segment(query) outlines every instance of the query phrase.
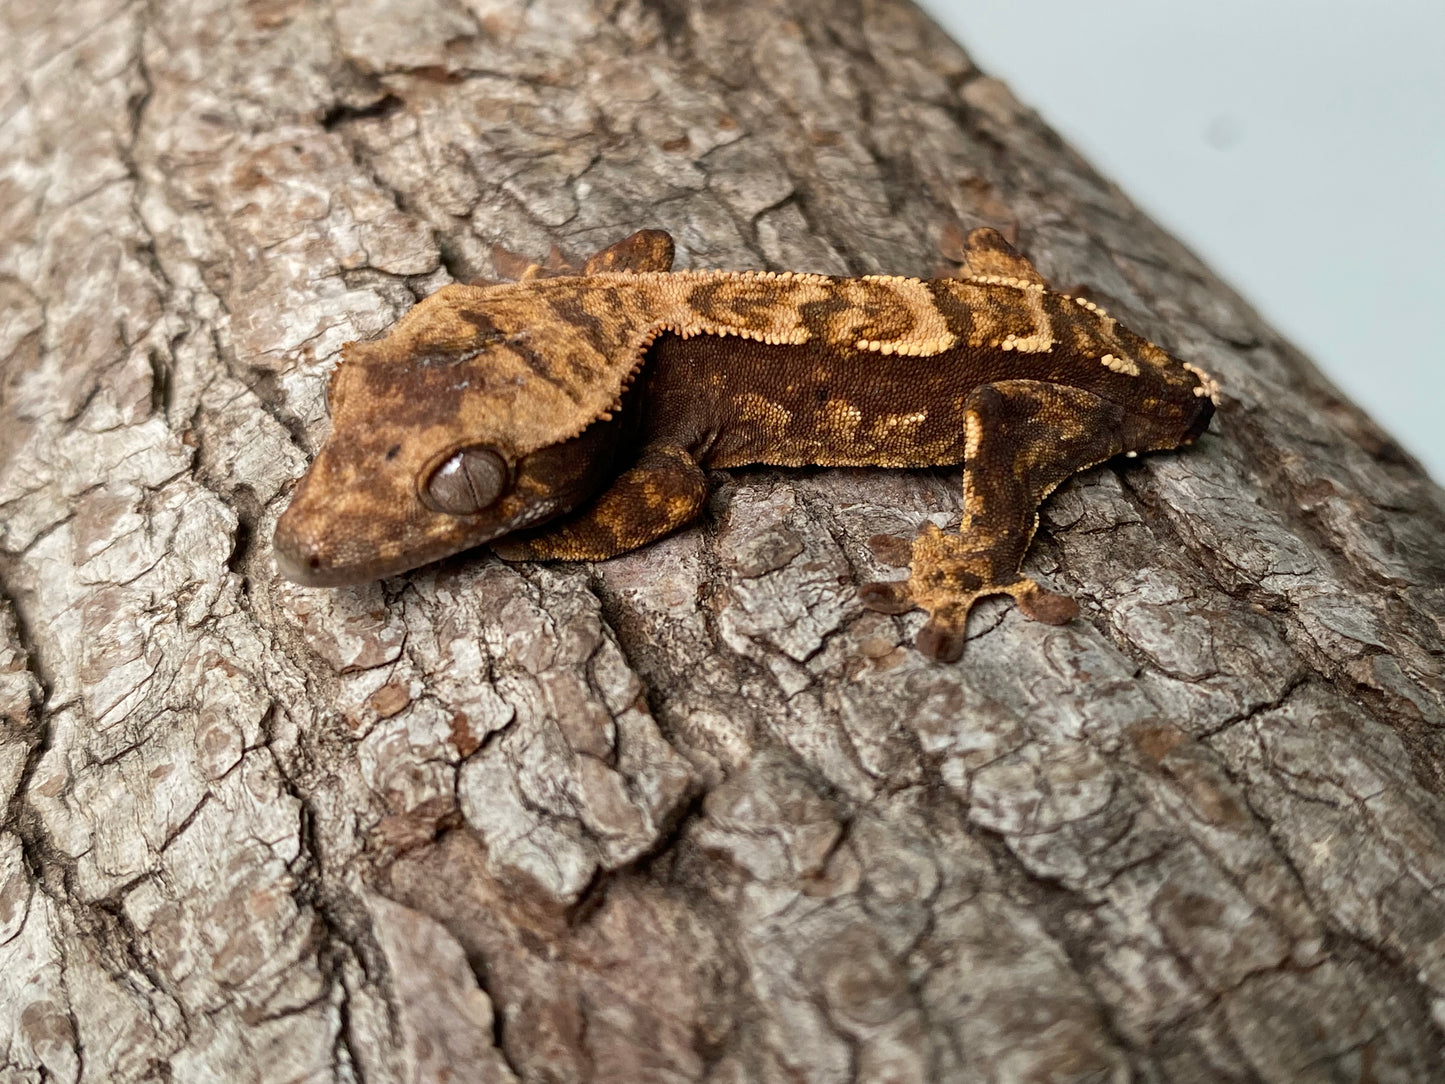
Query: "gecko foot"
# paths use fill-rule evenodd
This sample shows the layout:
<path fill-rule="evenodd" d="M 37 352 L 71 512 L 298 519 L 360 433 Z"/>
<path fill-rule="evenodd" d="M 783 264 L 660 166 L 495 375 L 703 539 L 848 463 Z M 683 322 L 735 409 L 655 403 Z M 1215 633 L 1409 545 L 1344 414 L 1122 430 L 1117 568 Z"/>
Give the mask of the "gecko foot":
<path fill-rule="evenodd" d="M 939 661 L 955 661 L 964 650 L 966 618 L 977 599 L 994 594 L 1011 594 L 1026 617 L 1049 624 L 1064 624 L 1079 614 L 1074 600 L 1041 587 L 1037 582 L 1014 571 L 995 569 L 994 550 L 981 540 L 970 535 L 948 533 L 931 524 L 913 541 L 911 571 L 908 581 L 868 583 L 860 587 L 860 599 L 868 609 L 895 614 L 922 607 L 930 618 L 914 640 L 920 653 Z"/>

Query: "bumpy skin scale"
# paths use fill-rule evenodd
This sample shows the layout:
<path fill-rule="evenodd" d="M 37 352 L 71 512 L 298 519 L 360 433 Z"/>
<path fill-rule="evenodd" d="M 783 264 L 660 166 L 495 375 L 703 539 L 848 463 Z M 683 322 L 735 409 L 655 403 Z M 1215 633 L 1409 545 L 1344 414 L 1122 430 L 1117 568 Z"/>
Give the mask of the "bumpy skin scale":
<path fill-rule="evenodd" d="M 913 541 L 908 581 L 864 585 L 864 604 L 892 613 L 922 606 L 931 616 L 917 640 L 922 652 L 945 661 L 961 653 L 968 610 L 983 595 L 1009 593 L 1032 618 L 1060 624 L 1078 607 L 1019 573 L 1044 498 L 1069 475 L 1111 457 L 1190 445 L 1208 425 L 1214 406 L 1208 377 L 1130 332 L 1092 303 L 1049 291 L 1035 269 L 992 229 L 973 231 L 959 277 L 928 281 L 886 276 L 845 279 L 796 273 L 670 272 L 673 242 L 661 231 L 643 231 L 595 255 L 579 273 L 547 278 L 535 267 L 517 284 L 447 287 L 414 307 L 381 341 L 349 345 L 330 387 L 333 430 L 277 527 L 275 548 L 282 573 L 302 583 L 335 586 L 394 574 L 488 541 L 506 559 L 602 560 L 659 538 L 697 517 L 706 497 L 705 470 L 747 464 L 920 466 L 964 462 L 964 515 L 958 534 L 931 527 Z M 438 506 L 435 472 L 479 451 L 489 466 L 486 506 L 457 515 L 454 497 Z M 505 465 L 505 485 L 494 491 L 498 461 Z"/>

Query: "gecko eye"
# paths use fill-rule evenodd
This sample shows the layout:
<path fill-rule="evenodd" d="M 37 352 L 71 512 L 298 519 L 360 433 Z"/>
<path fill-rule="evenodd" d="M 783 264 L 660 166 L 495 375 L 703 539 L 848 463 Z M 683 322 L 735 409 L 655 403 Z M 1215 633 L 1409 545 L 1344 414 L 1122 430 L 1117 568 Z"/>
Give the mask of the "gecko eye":
<path fill-rule="evenodd" d="M 422 501 L 434 510 L 453 515 L 469 515 L 483 511 L 500 499 L 508 480 L 508 469 L 502 457 L 488 447 L 474 446 L 458 450 L 432 472 L 421 488 Z"/>

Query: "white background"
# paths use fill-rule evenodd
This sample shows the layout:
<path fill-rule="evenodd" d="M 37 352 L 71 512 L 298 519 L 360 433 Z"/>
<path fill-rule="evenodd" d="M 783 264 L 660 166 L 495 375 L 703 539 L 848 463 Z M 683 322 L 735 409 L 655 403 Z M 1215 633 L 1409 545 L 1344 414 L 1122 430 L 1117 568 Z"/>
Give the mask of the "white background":
<path fill-rule="evenodd" d="M 1445 482 L 1445 211 L 1445 3 L 1440 0 L 1033 0 L 920 0 L 987 73 L 998 76 L 1149 213 L 1193 248 L 1429 468 L 1435 480 Z"/>

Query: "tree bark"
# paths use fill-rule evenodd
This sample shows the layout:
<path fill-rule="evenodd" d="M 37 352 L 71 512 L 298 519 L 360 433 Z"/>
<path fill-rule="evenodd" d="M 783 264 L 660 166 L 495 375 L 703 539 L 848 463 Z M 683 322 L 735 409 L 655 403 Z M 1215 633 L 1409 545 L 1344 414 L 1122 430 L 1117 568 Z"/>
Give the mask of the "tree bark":
<path fill-rule="evenodd" d="M 302 0 L 11 1 L 0 10 L 0 810 L 0 1081 L 1271 1082 L 1445 1080 L 1445 496 L 1249 308 L 903 0 Z M 276 577 L 268 540 L 291 486 L 327 430 L 324 384 L 343 342 L 375 336 L 429 291 L 561 249 L 581 255 L 643 226 L 672 230 L 684 265 L 928 275 L 941 263 L 940 239 L 982 223 L 1007 229 L 1056 285 L 1090 284 L 1125 322 L 1218 378 L 1223 408 L 1198 448 L 1088 471 L 1051 498 L 1028 567 L 1084 607 L 1068 627 L 1034 625 L 998 600 L 979 607 L 962 663 L 931 665 L 909 646 L 921 618 L 863 611 L 856 584 L 888 575 L 865 540 L 958 521 L 959 471 L 751 470 L 718 477 L 705 521 L 640 552 L 596 565 L 504 565 L 483 551 L 365 588 L 308 591 Z"/>

